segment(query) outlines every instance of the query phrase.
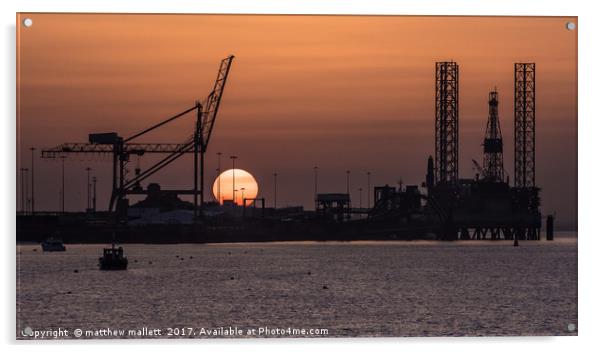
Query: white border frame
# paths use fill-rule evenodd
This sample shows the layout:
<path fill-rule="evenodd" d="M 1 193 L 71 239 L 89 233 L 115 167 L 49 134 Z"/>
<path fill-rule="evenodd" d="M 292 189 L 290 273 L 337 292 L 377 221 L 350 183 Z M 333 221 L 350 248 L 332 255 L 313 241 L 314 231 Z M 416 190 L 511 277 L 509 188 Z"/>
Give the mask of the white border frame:
<path fill-rule="evenodd" d="M 602 174 L 599 152 L 602 148 L 598 135 L 602 132 L 598 93 L 600 89 L 602 60 L 600 46 L 600 20 L 595 1 L 521 0 L 492 1 L 458 0 L 431 0 L 407 1 L 365 0 L 303 1 L 285 0 L 275 1 L 215 0 L 211 2 L 178 0 L 166 1 L 107 0 L 101 1 L 53 0 L 23 0 L 17 3 L 4 1 L 0 2 L 3 34 L 2 76 L 5 82 L 0 87 L 0 97 L 4 111 L 1 128 L 3 171 L 0 175 L 1 193 L 8 196 L 0 203 L 0 222 L 3 226 L 3 279 L 6 285 L 2 287 L 2 317 L 0 329 L 3 344 L 10 350 L 81 351 L 83 342 L 25 342 L 15 342 L 15 199 L 16 172 L 15 75 L 15 26 L 16 12 L 133 12 L 158 13 L 340 14 L 427 15 L 497 15 L 578 16 L 579 36 L 579 143 L 579 199 L 579 337 L 463 338 L 312 339 L 232 340 L 156 341 L 150 346 L 148 341 L 126 342 L 124 350 L 144 349 L 157 352 L 165 350 L 167 344 L 178 344 L 177 350 L 192 351 L 206 350 L 259 352 L 302 351 L 322 348 L 340 351 L 365 351 L 367 345 L 377 344 L 377 350 L 394 351 L 401 349 L 413 352 L 459 351 L 464 352 L 506 352 L 517 349 L 567 352 L 601 345 L 596 340 L 600 314 L 600 275 L 597 271 L 602 268 L 599 254 L 602 244 L 596 220 L 598 203 L 602 198 L 597 175 Z M 125 342 L 113 340 L 109 342 L 97 341 L 85 348 L 94 351 L 112 350 Z"/>

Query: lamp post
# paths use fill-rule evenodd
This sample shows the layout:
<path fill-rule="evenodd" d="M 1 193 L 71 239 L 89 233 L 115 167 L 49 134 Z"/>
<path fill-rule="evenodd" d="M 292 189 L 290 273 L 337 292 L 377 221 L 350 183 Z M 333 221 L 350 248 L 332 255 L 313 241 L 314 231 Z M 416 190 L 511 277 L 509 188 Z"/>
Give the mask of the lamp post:
<path fill-rule="evenodd" d="M 218 176 L 218 182 L 217 191 L 218 205 L 222 204 L 221 203 L 221 157 L 222 153 L 220 152 L 217 153 L 218 159 L 218 166 L 217 170 Z"/>
<path fill-rule="evenodd" d="M 25 174 L 25 168 L 20 168 L 21 178 L 21 212 L 24 214 L 26 210 L 26 206 L 25 185 L 26 181 Z"/>
<path fill-rule="evenodd" d="M 219 185 L 221 182 L 220 173 L 221 175 L 219 168 L 216 168 L 215 170 L 217 177 L 217 182 L 218 184 L 217 189 L 217 195 L 216 197 L 218 201 L 218 205 L 221 205 L 220 189 L 220 185 Z"/>
<path fill-rule="evenodd" d="M 235 191 L 235 161 L 238 157 L 234 155 L 233 155 L 229 157 L 232 161 L 232 177 L 233 203 L 236 204 Z"/>
<path fill-rule="evenodd" d="M 92 208 L 93 212 L 96 212 L 96 189 L 97 177 L 95 176 L 92 177 L 93 189 L 92 204 Z"/>
<path fill-rule="evenodd" d="M 318 189 L 318 166 L 314 166 L 314 199 L 318 198 L 317 197 Z"/>
<path fill-rule="evenodd" d="M 29 192 L 28 188 L 29 184 L 28 175 L 29 170 L 28 168 L 24 168 L 24 181 L 23 179 L 25 198 L 25 202 L 24 209 L 25 213 L 27 213 L 29 209 L 28 204 L 29 206 Z"/>
<path fill-rule="evenodd" d="M 369 170 L 367 173 L 367 184 L 368 182 L 367 193 L 368 197 L 367 202 L 368 202 L 367 207 L 371 207 L 371 173 Z"/>
<path fill-rule="evenodd" d="M 66 156 L 61 156 L 62 171 L 62 175 L 61 194 L 61 212 L 65 214 L 65 160 Z"/>
<path fill-rule="evenodd" d="M 91 205 L 91 193 L 90 174 L 91 169 L 92 168 L 88 167 L 85 169 L 87 173 L 87 202 L 86 211 L 90 210 L 92 208 Z"/>
<path fill-rule="evenodd" d="M 346 173 L 347 194 L 349 195 L 350 193 L 350 172 L 351 174 L 350 170 L 347 170 Z"/>
<path fill-rule="evenodd" d="M 274 178 L 274 209 L 278 208 L 277 207 L 277 178 L 278 174 L 276 173 L 273 174 Z"/>
<path fill-rule="evenodd" d="M 34 190 L 35 192 L 34 185 L 34 155 L 36 148 L 32 147 L 30 148 L 31 152 L 31 214 L 34 215 L 35 213 L 35 195 Z"/>

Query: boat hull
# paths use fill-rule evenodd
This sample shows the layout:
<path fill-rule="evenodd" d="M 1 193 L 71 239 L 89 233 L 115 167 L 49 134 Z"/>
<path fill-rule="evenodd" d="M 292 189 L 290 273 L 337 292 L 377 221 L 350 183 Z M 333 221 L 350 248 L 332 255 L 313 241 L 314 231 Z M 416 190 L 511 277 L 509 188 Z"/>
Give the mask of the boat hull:
<path fill-rule="evenodd" d="M 99 258 L 99 269 L 101 270 L 108 271 L 123 270 L 127 270 L 127 267 L 128 263 L 127 259 L 112 260 L 108 260 L 101 258 Z"/>
<path fill-rule="evenodd" d="M 62 244 L 54 244 L 42 243 L 41 246 L 43 251 L 46 252 L 57 252 L 66 251 L 66 247 Z"/>

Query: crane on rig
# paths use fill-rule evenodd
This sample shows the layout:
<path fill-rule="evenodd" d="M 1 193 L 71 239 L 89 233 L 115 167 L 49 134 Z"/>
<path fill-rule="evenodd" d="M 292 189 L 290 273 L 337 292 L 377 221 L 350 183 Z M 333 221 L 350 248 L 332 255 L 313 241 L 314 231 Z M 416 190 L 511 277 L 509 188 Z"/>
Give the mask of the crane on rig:
<path fill-rule="evenodd" d="M 169 190 L 163 191 L 183 195 L 193 195 L 195 217 L 199 216 L 199 195 L 201 208 L 204 202 L 204 187 L 205 155 L 215 123 L 228 76 L 234 56 L 230 55 L 221 61 L 216 79 L 212 90 L 203 103 L 197 100 L 194 105 L 175 115 L 126 138 L 120 136 L 115 132 L 90 134 L 88 143 L 65 143 L 53 148 L 42 150 L 41 158 L 54 158 L 77 154 L 111 154 L 113 159 L 112 176 L 112 191 L 109 206 L 109 211 L 115 210 L 118 217 L 124 215 L 127 210 L 128 204 L 127 195 L 148 193 L 139 186 L 141 182 L 186 154 L 193 154 L 194 173 L 192 189 L 176 190 Z M 196 119 L 193 132 L 183 143 L 141 143 L 133 141 L 152 131 L 185 116 L 189 116 L 195 111 Z M 161 154 L 166 156 L 144 170 L 137 164 L 134 177 L 129 178 L 126 166 L 132 155 L 140 157 L 145 154 Z"/>
<path fill-rule="evenodd" d="M 489 113 L 487 122 L 486 133 L 483 144 L 483 150 L 484 154 L 482 174 L 483 178 L 493 182 L 504 182 L 505 177 L 503 161 L 503 142 L 498 111 L 498 94 L 497 89 L 495 89 L 489 93 Z"/>

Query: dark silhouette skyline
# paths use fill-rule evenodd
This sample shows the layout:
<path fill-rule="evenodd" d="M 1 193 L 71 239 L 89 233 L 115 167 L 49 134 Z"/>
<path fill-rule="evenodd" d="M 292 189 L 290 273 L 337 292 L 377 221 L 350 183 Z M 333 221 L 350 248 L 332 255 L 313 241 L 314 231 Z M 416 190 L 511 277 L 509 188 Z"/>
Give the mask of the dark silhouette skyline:
<path fill-rule="evenodd" d="M 30 168 L 30 147 L 47 148 L 66 142 L 85 142 L 88 133 L 113 131 L 127 135 L 182 110 L 205 96 L 215 78 L 215 61 L 231 53 L 238 56 L 207 155 L 206 200 L 212 199 L 210 191 L 217 166 L 217 153 L 239 156 L 235 165 L 252 173 L 259 183 L 260 195 L 274 203 L 273 173 L 278 175 L 278 206 L 301 205 L 312 209 L 315 184 L 314 166 L 318 166 L 319 192 L 345 192 L 348 173 L 353 204 L 359 204 L 359 187 L 364 191 L 363 200 L 368 200 L 368 185 L 396 185 L 400 177 L 406 185 L 424 182 L 427 156 L 434 154 L 434 61 L 454 59 L 461 67 L 459 122 L 459 177 L 473 178 L 472 159 L 482 160 L 482 142 L 488 115 L 488 93 L 496 87 L 499 95 L 499 120 L 505 142 L 504 165 L 512 176 L 513 63 L 521 60 L 537 62 L 537 183 L 542 189 L 542 213 L 558 212 L 558 223 L 576 223 L 577 159 L 576 66 L 577 32 L 565 30 L 566 18 L 275 16 L 130 15 L 125 22 L 120 15 L 93 15 L 83 16 L 34 14 L 36 26 L 18 29 L 19 61 L 18 168 Z M 106 209 L 110 192 L 110 161 L 103 162 L 69 160 L 65 162 L 65 207 L 68 211 L 83 210 L 87 204 L 86 167 L 98 178 L 98 209 Z M 36 210 L 60 210 L 61 163 L 36 159 Z M 166 187 L 188 186 L 189 162 L 185 160 L 150 180 Z M 184 120 L 156 136 L 149 136 L 149 142 L 180 142 L 186 139 L 193 120 Z M 152 158 L 143 157 L 140 163 L 151 163 Z"/>

